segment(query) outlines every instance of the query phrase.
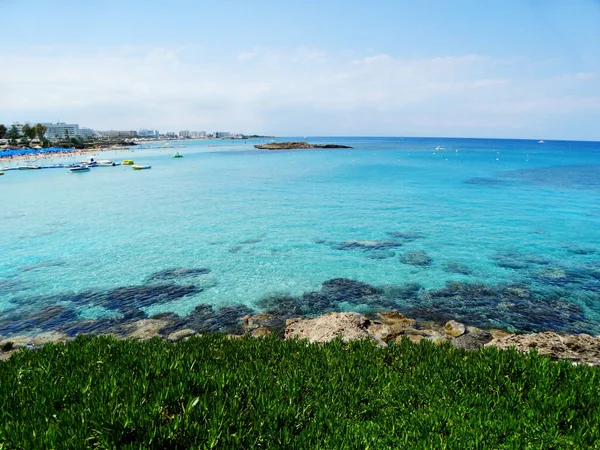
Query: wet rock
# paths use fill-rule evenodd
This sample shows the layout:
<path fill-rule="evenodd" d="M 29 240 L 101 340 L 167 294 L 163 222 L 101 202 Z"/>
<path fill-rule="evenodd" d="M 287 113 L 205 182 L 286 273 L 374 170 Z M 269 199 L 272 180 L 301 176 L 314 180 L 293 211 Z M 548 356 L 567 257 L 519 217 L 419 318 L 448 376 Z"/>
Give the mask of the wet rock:
<path fill-rule="evenodd" d="M 514 269 L 516 270 L 525 269 L 535 266 L 546 265 L 551 262 L 547 259 L 536 255 L 523 253 L 515 251 L 500 251 L 491 257 L 492 261 L 499 267 Z"/>
<path fill-rule="evenodd" d="M 243 317 L 252 313 L 253 311 L 245 305 L 236 304 L 231 306 L 219 308 L 215 310 L 211 305 L 201 304 L 196 307 L 189 315 L 172 324 L 165 326 L 159 333 L 167 336 L 177 331 L 187 328 L 199 333 L 222 332 L 227 332 L 239 328 Z"/>
<path fill-rule="evenodd" d="M 168 340 L 173 342 L 177 342 L 184 339 L 189 338 L 189 337 L 197 334 L 194 330 L 186 328 L 187 329 L 182 329 L 178 331 L 168 334 L 167 337 Z"/>
<path fill-rule="evenodd" d="M 413 282 L 406 283 L 386 286 L 383 290 L 386 297 L 391 299 L 398 300 L 413 299 L 417 299 L 419 293 L 423 288 L 419 283 Z"/>
<path fill-rule="evenodd" d="M 60 327 L 59 330 L 65 333 L 70 337 L 74 337 L 81 334 L 88 335 L 110 334 L 115 335 L 121 333 L 121 327 L 124 321 L 120 319 L 110 318 L 112 319 L 103 318 L 95 320 L 84 320 L 70 323 Z"/>
<path fill-rule="evenodd" d="M 262 241 L 263 239 L 261 236 L 260 238 L 256 238 L 244 240 L 239 242 L 238 244 L 243 245 L 250 245 L 258 243 Z"/>
<path fill-rule="evenodd" d="M 418 320 L 431 320 L 438 323 L 454 320 L 484 328 L 505 327 L 523 332 L 558 331 L 565 333 L 579 333 L 584 332 L 600 334 L 600 327 L 594 322 L 586 318 L 581 307 L 564 300 L 560 292 L 533 290 L 527 286 L 518 284 L 504 285 L 488 285 L 459 282 L 447 282 L 444 288 L 437 290 L 421 291 L 417 299 L 413 301 L 409 299 L 404 310 L 410 317 L 414 317 Z"/>
<path fill-rule="evenodd" d="M 327 293 L 335 297 L 336 300 L 349 301 L 349 299 L 361 298 L 367 296 L 378 295 L 384 292 L 380 289 L 365 283 L 345 278 L 337 278 L 335 279 L 328 280 L 322 283 L 322 292 Z"/>
<path fill-rule="evenodd" d="M 271 295 L 263 298 L 257 302 L 257 306 L 262 310 L 271 315 L 285 319 L 287 318 L 300 316 L 306 314 L 302 307 L 302 302 L 298 299 L 294 297 L 285 295 Z"/>
<path fill-rule="evenodd" d="M 465 275 L 472 275 L 472 271 L 469 267 L 462 263 L 457 261 L 449 261 L 445 263 L 443 270 L 448 273 L 451 273 Z"/>
<path fill-rule="evenodd" d="M 444 330 L 447 335 L 451 337 L 456 338 L 462 335 L 466 332 L 466 328 L 464 324 L 458 322 L 453 320 L 447 322 L 444 326 Z"/>
<path fill-rule="evenodd" d="M 389 259 L 395 257 L 395 252 L 391 251 L 378 251 L 374 252 L 369 252 L 364 255 L 369 259 L 378 260 L 380 260 Z"/>
<path fill-rule="evenodd" d="M 555 360 L 562 359 L 592 365 L 600 365 L 600 337 L 593 337 L 587 334 L 571 335 L 562 335 L 551 332 L 538 333 L 508 336 L 490 341 L 486 346 L 493 346 L 502 349 L 506 349 L 513 347 L 522 352 L 527 352 L 535 349 L 540 355 L 548 356 Z"/>
<path fill-rule="evenodd" d="M 391 237 L 406 242 L 411 242 L 423 238 L 423 234 L 416 232 L 408 232 L 394 231 L 390 231 L 386 233 Z"/>
<path fill-rule="evenodd" d="M 177 280 L 183 278 L 197 277 L 198 276 L 207 274 L 211 272 L 211 270 L 207 268 L 189 268 L 184 267 L 180 268 L 172 269 L 167 269 L 156 272 L 149 276 L 146 280 L 148 282 L 164 281 L 168 281 Z"/>
<path fill-rule="evenodd" d="M 427 266 L 431 264 L 432 260 L 428 254 L 423 251 L 414 251 L 406 252 L 400 257 L 400 261 L 404 264 L 416 266 Z"/>
<path fill-rule="evenodd" d="M 156 319 L 144 319 L 130 323 L 123 326 L 125 338 L 141 340 L 148 340 L 158 335 L 161 330 L 171 324 L 171 321 Z"/>
<path fill-rule="evenodd" d="M 483 330 L 477 330 L 462 335 L 451 341 L 451 343 L 454 347 L 461 348 L 468 350 L 478 350 L 493 339 L 492 335 L 488 332 Z"/>
<path fill-rule="evenodd" d="M 539 282 L 549 285 L 559 287 L 567 287 L 571 289 L 575 287 L 579 290 L 583 290 L 595 293 L 600 292 L 600 268 L 593 265 L 588 264 L 569 268 L 557 266 L 552 266 L 533 272 L 533 280 Z"/>
<path fill-rule="evenodd" d="M 269 330 L 269 334 L 274 333 L 279 336 L 283 337 L 285 330 L 285 320 L 280 316 L 276 316 L 272 314 L 267 314 L 266 313 L 251 315 L 242 317 L 242 327 L 245 334 L 250 334 L 254 335 L 257 333 L 263 335 L 265 334 L 264 330 Z M 257 330 L 262 330 L 264 331 L 255 331 Z"/>
<path fill-rule="evenodd" d="M 366 316 L 356 313 L 331 313 L 312 319 L 301 319 L 303 318 L 290 319 L 286 320 L 285 339 L 308 339 L 310 343 L 327 342 L 334 339 L 339 336 L 346 342 L 350 340 L 372 338 L 368 331 L 369 320 Z"/>
<path fill-rule="evenodd" d="M 383 250 L 387 250 L 397 248 L 403 245 L 402 243 L 397 241 L 391 240 L 349 240 L 341 243 L 335 246 L 336 249 L 341 250 L 360 250 L 364 251 Z"/>
<path fill-rule="evenodd" d="M 77 321 L 78 317 L 76 312 L 63 306 L 56 305 L 42 307 L 42 309 L 31 311 L 31 307 L 27 308 L 23 311 L 14 309 L 9 312 L 4 312 L 4 318 L 0 320 L 0 332 L 6 335 L 12 335 L 22 333 L 29 333 L 37 331 L 44 331 L 56 329 L 67 323 Z"/>
<path fill-rule="evenodd" d="M 150 319 L 167 320 L 165 321 L 175 322 L 181 320 L 181 315 L 180 317 L 177 313 L 171 312 L 165 312 L 161 313 L 155 314 L 149 317 Z"/>

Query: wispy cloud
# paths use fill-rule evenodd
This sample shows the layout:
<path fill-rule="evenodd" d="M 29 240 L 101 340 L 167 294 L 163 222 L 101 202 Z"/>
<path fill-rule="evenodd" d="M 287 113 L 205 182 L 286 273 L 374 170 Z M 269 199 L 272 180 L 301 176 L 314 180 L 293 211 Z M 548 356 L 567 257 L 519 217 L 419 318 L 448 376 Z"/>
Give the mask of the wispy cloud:
<path fill-rule="evenodd" d="M 228 128 L 232 130 L 298 134 L 501 134 L 502 130 L 528 130 L 547 118 L 554 120 L 559 115 L 600 111 L 600 90 L 595 73 L 563 74 L 525 81 L 515 75 L 530 62 L 519 59 L 499 59 L 473 54 L 417 59 L 400 59 L 388 54 L 333 54 L 319 48 L 301 47 L 284 50 L 256 47 L 223 56 L 218 60 L 205 58 L 200 48 L 124 46 L 92 51 L 47 47 L 1 55 L 2 60 L 11 62 L 11 70 L 0 71 L 0 123 L 15 120 L 51 120 L 58 117 L 98 128 L 120 128 L 159 127 L 164 130 Z M 597 96 L 582 89 L 582 82 L 595 89 Z"/>

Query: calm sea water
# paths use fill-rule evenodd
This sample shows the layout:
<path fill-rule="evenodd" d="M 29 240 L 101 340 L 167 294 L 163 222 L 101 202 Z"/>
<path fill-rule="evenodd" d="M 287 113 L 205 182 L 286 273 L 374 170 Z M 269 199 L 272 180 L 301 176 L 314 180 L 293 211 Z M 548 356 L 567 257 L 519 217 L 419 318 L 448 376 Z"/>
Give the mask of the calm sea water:
<path fill-rule="evenodd" d="M 310 142 L 347 144 L 354 149 L 295 151 L 258 151 L 252 147 L 261 141 L 186 141 L 182 159 L 171 159 L 172 150 L 150 149 L 104 153 L 99 158 L 134 159 L 136 163 L 153 165 L 151 170 L 135 171 L 126 166 L 93 169 L 88 173 L 71 174 L 65 169 L 7 172 L 0 180 L 0 312 L 0 334 L 31 333 L 87 319 L 127 316 L 132 309 L 137 317 L 171 311 L 185 317 L 199 305 L 243 311 L 277 310 L 282 314 L 299 305 L 304 313 L 315 314 L 328 310 L 369 310 L 395 307 L 414 316 L 443 320 L 451 317 L 477 325 L 506 327 L 523 331 L 549 329 L 561 331 L 600 333 L 600 143 L 545 141 L 421 138 L 307 138 Z M 38 311 L 52 311 L 40 320 Z"/>

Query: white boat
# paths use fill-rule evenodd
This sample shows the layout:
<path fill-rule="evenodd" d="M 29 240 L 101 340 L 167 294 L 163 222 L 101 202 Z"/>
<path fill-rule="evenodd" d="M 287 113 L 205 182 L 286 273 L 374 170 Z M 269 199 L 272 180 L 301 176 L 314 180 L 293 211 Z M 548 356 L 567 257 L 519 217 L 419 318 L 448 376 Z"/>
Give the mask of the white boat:
<path fill-rule="evenodd" d="M 440 151 L 446 150 L 445 149 L 445 148 L 440 146 L 438 146 L 434 149 Z"/>
<path fill-rule="evenodd" d="M 544 144 L 545 143 L 544 140 L 539 140 L 538 143 L 540 144 Z"/>
<path fill-rule="evenodd" d="M 110 160 L 101 160 L 97 162 L 97 166 L 100 167 L 109 167 L 121 165 L 119 164 L 121 163 L 117 163 Z"/>
<path fill-rule="evenodd" d="M 18 166 L 17 169 L 18 170 L 34 170 L 43 168 L 39 165 L 26 165 L 22 166 Z"/>
<path fill-rule="evenodd" d="M 82 166 L 73 167 L 69 168 L 69 171 L 72 172 L 85 172 L 90 171 L 90 169 L 89 167 L 85 165 L 80 165 Z"/>
<path fill-rule="evenodd" d="M 180 152 L 175 152 L 172 156 L 172 158 L 181 158 L 184 156 L 179 153 Z"/>

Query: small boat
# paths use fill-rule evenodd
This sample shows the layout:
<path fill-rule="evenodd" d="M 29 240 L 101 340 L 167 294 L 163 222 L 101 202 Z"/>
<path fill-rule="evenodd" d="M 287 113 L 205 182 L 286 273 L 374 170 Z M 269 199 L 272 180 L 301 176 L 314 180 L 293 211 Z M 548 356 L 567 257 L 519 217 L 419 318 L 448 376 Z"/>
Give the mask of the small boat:
<path fill-rule="evenodd" d="M 89 167 L 85 165 L 80 165 L 82 166 L 78 166 L 69 168 L 70 171 L 73 172 L 83 172 L 90 171 L 90 169 Z"/>
<path fill-rule="evenodd" d="M 123 160 L 122 164 L 125 165 L 134 165 L 134 161 L 132 160 Z"/>
<path fill-rule="evenodd" d="M 540 144 L 544 144 L 545 143 L 544 140 L 539 140 L 538 143 Z"/>
<path fill-rule="evenodd" d="M 33 165 L 26 165 L 22 166 L 18 166 L 17 169 L 18 170 L 33 170 L 39 169 L 43 168 L 39 165 L 31 166 Z"/>
<path fill-rule="evenodd" d="M 172 158 L 181 158 L 184 156 L 179 153 L 180 152 L 175 152 L 172 156 Z"/>
<path fill-rule="evenodd" d="M 5 175 L 3 174 L 5 173 L 0 171 L 0 176 Z"/>
<path fill-rule="evenodd" d="M 132 165 L 132 168 L 135 170 L 140 170 L 151 169 L 151 166 L 149 165 Z"/>
<path fill-rule="evenodd" d="M 438 146 L 434 149 L 440 151 L 446 150 L 443 148 L 445 147 Z"/>
<path fill-rule="evenodd" d="M 101 160 L 97 162 L 97 166 L 100 167 L 113 167 L 119 165 L 120 165 L 120 163 L 116 163 L 112 161 L 108 160 Z"/>

